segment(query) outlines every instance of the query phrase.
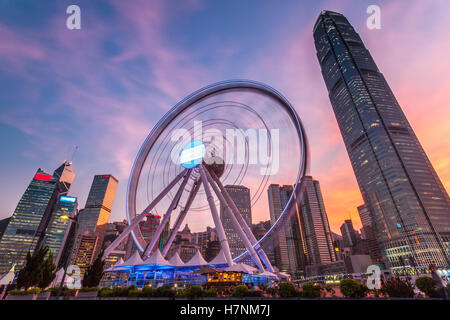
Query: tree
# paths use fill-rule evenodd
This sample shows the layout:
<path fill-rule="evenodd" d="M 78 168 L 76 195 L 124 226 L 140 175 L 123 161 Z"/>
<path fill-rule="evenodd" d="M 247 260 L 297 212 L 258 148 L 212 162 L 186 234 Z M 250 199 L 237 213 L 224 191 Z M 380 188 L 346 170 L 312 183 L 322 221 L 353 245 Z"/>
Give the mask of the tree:
<path fill-rule="evenodd" d="M 302 291 L 300 292 L 300 296 L 306 298 L 319 298 L 321 295 L 321 288 L 317 285 L 311 283 L 307 283 L 302 286 Z"/>
<path fill-rule="evenodd" d="M 54 279 L 56 276 L 56 266 L 53 261 L 53 252 L 50 252 L 46 260 L 44 260 L 41 266 L 41 276 L 38 285 L 39 288 L 44 289 L 48 287 Z"/>
<path fill-rule="evenodd" d="M 291 282 L 282 282 L 280 285 L 279 291 L 280 297 L 284 298 L 293 297 L 297 296 L 297 291 L 294 284 Z"/>
<path fill-rule="evenodd" d="M 435 285 L 437 285 L 436 284 L 435 280 L 430 277 L 426 276 L 424 276 L 416 279 L 415 284 L 419 290 L 423 292 L 429 297 L 436 297 L 438 296 Z"/>
<path fill-rule="evenodd" d="M 340 283 L 340 289 L 342 293 L 345 297 L 356 298 L 362 298 L 366 296 L 368 289 L 357 281 L 353 279 L 343 279 Z"/>
<path fill-rule="evenodd" d="M 400 279 L 390 279 L 390 280 L 383 284 L 382 289 L 381 287 L 382 292 L 386 294 L 387 293 L 389 297 L 404 298 L 413 298 L 415 294 L 413 285 L 411 284 L 409 280 L 404 281 Z"/>
<path fill-rule="evenodd" d="M 25 266 L 20 270 L 18 275 L 17 282 L 17 288 L 23 288 L 27 289 L 34 286 L 37 286 L 41 280 L 42 276 L 42 269 L 45 257 L 49 249 L 47 245 L 46 247 L 41 248 L 34 252 L 32 256 L 30 252 L 27 253 Z"/>
<path fill-rule="evenodd" d="M 85 287 L 97 287 L 99 284 L 104 274 L 104 269 L 105 261 L 102 260 L 104 250 L 103 249 L 94 261 L 88 268 L 85 273 L 82 282 L 82 286 Z"/>

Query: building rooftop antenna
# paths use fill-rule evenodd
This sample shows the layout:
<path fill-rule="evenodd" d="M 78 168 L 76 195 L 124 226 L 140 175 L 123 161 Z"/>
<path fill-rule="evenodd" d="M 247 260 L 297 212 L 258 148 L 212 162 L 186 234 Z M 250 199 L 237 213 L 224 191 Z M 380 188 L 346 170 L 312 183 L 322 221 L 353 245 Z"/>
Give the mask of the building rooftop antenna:
<path fill-rule="evenodd" d="M 70 159 L 69 160 L 70 163 L 72 163 L 74 159 L 76 153 L 78 149 L 78 146 L 76 146 L 75 145 L 74 150 L 72 154 Z"/>

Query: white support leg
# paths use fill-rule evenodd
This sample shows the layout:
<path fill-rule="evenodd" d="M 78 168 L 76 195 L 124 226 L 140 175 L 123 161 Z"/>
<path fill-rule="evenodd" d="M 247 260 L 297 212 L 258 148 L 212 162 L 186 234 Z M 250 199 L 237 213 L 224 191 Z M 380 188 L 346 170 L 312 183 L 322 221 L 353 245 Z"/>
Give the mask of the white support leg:
<path fill-rule="evenodd" d="M 254 247 L 257 241 L 253 233 L 240 213 L 236 205 L 220 181 L 220 179 L 216 176 L 214 172 L 209 172 L 211 176 L 216 183 L 225 199 L 228 205 L 241 226 L 248 237 L 251 243 L 270 272 L 274 272 L 273 266 L 271 264 L 266 254 L 262 248 Z"/>
<path fill-rule="evenodd" d="M 144 258 L 149 256 L 154 248 L 162 233 L 167 224 L 169 223 L 172 212 L 176 207 L 189 179 L 190 173 L 191 175 L 191 170 L 188 170 L 186 174 L 182 183 L 173 199 L 162 220 L 156 232 L 153 236 L 151 240 L 144 251 Z"/>
<path fill-rule="evenodd" d="M 167 254 L 175 238 L 177 233 L 187 214 L 193 201 L 194 201 L 196 195 L 201 185 L 201 181 L 197 180 L 194 185 L 193 189 L 192 189 L 188 199 L 184 208 L 180 213 L 177 218 L 176 223 L 175 223 L 168 240 L 162 252 L 164 258 Z"/>
<path fill-rule="evenodd" d="M 201 168 L 204 169 L 205 174 L 208 181 L 224 207 L 224 208 L 231 220 L 234 228 L 243 242 L 245 246 L 251 257 L 258 267 L 262 273 L 265 271 L 262 263 L 258 255 L 252 245 L 250 241 L 244 231 L 241 227 L 237 219 L 232 212 L 220 190 L 216 185 L 214 181 L 211 177 L 208 170 L 201 164 Z"/>
<path fill-rule="evenodd" d="M 234 264 L 229 247 L 228 241 L 226 237 L 225 232 L 215 205 L 214 199 L 211 192 L 205 173 L 206 170 L 203 170 L 203 166 L 199 164 L 199 169 L 202 181 L 210 208 L 216 228 L 217 233 L 221 246 L 226 258 L 228 265 L 230 266 L 234 265 Z"/>
<path fill-rule="evenodd" d="M 111 244 L 105 251 L 102 259 L 105 259 L 112 251 L 116 249 L 120 244 L 130 233 L 130 232 L 134 230 L 140 221 L 144 219 L 147 213 L 155 207 L 162 199 L 175 185 L 187 172 L 187 170 L 184 170 L 176 177 L 172 181 L 146 208 L 145 210 L 131 221 L 130 221 L 128 226 L 124 230 Z"/>

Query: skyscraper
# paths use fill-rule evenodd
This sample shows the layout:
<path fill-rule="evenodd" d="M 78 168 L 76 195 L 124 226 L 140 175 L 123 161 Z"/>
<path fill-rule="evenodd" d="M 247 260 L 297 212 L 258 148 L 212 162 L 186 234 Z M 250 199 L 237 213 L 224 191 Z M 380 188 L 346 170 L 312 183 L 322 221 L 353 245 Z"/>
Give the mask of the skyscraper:
<path fill-rule="evenodd" d="M 240 213 L 244 219 L 248 226 L 252 226 L 251 205 L 250 191 L 247 187 L 239 185 L 228 185 L 224 187 L 236 205 Z M 232 257 L 234 258 L 238 256 L 246 250 L 244 245 L 242 241 L 236 232 L 233 227 L 232 221 L 226 213 L 222 205 L 220 207 L 220 216 L 227 239 Z"/>
<path fill-rule="evenodd" d="M 345 220 L 343 224 L 342 224 L 340 228 L 343 239 L 344 245 L 346 247 L 351 247 L 355 246 L 357 242 L 357 238 L 356 233 L 353 226 L 352 220 Z"/>
<path fill-rule="evenodd" d="M 33 253 L 35 249 L 41 245 L 56 202 L 61 194 L 67 193 L 73 181 L 75 175 L 70 162 L 66 161 L 59 168 L 54 171 L 53 175 L 48 174 L 42 170 L 38 169 L 19 202 L 0 241 L 0 274 L 8 271 L 15 262 L 17 271 L 22 267 L 28 252 Z"/>
<path fill-rule="evenodd" d="M 72 261 L 82 269 L 82 272 L 96 257 L 101 250 L 117 187 L 118 183 L 117 179 L 111 175 L 95 175 L 93 181 L 84 209 L 80 211 L 78 221 L 78 228 Z"/>
<path fill-rule="evenodd" d="M 275 264 L 280 271 L 289 273 L 292 275 L 298 275 L 304 271 L 305 253 L 302 235 L 302 231 L 300 227 L 299 217 L 297 209 L 297 214 L 291 217 L 283 229 L 278 232 L 277 237 L 277 244 L 274 249 L 274 256 Z M 271 222 L 272 226 L 282 213 L 290 198 L 293 191 L 293 187 L 289 185 L 285 185 L 281 186 L 277 184 L 271 184 L 268 189 L 268 197 Z"/>
<path fill-rule="evenodd" d="M 373 261 L 377 261 L 377 262 L 381 261 L 380 251 L 372 225 L 372 221 L 369 210 L 367 209 L 365 205 L 362 205 L 357 208 L 362 224 L 365 237 L 368 243 L 369 254 Z"/>
<path fill-rule="evenodd" d="M 49 246 L 49 252 L 53 253 L 54 262 L 56 266 L 60 265 L 60 261 L 68 239 L 70 229 L 73 221 L 65 216 L 71 217 L 75 217 L 77 209 L 77 198 L 63 195 L 59 197 L 54 210 L 51 216 L 50 221 L 45 234 L 43 246 Z"/>
<path fill-rule="evenodd" d="M 310 176 L 305 176 L 304 181 L 305 187 L 302 199 L 300 205 L 300 221 L 303 230 L 307 261 L 306 264 L 311 265 L 328 264 L 336 261 L 336 256 L 334 250 L 332 236 L 323 200 L 319 182 Z"/>
<path fill-rule="evenodd" d="M 366 206 L 370 213 L 383 258 L 390 267 L 399 267 L 403 265 L 415 265 L 425 267 L 432 263 L 445 266 L 449 260 L 446 246 L 450 233 L 450 200 L 448 195 L 385 79 L 358 34 L 342 14 L 323 10 L 314 26 L 314 37 L 317 55 L 333 109 Z"/>

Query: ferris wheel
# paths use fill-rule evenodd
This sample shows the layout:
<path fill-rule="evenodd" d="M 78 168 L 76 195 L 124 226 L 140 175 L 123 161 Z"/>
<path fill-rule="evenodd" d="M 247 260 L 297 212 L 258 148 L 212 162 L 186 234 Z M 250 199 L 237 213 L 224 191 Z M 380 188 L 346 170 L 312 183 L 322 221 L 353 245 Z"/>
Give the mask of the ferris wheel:
<path fill-rule="evenodd" d="M 161 249 L 162 256 L 166 257 L 182 224 L 188 220 L 192 224 L 202 227 L 213 224 L 228 265 L 250 258 L 262 272 L 266 268 L 273 273 L 273 268 L 265 252 L 278 244 L 278 235 L 296 209 L 296 205 L 301 199 L 303 178 L 307 172 L 309 163 L 307 138 L 302 124 L 296 112 L 286 98 L 273 88 L 260 82 L 245 80 L 231 80 L 212 84 L 191 94 L 177 104 L 155 125 L 139 150 L 128 181 L 126 211 L 129 225 L 104 252 L 106 258 L 130 233 L 143 258 L 148 257 L 155 249 L 164 230 L 171 229 L 170 234 Z M 247 186 L 251 192 L 250 206 L 254 219 L 267 220 L 269 216 L 267 189 L 272 184 L 293 185 L 293 191 L 281 212 L 270 214 L 271 227 L 258 241 L 230 194 L 227 186 Z M 225 215 L 245 248 L 244 252 L 233 258 L 221 216 Z M 145 239 L 138 225 L 151 212 L 160 214 L 162 218 L 158 227 L 151 239 Z"/>

